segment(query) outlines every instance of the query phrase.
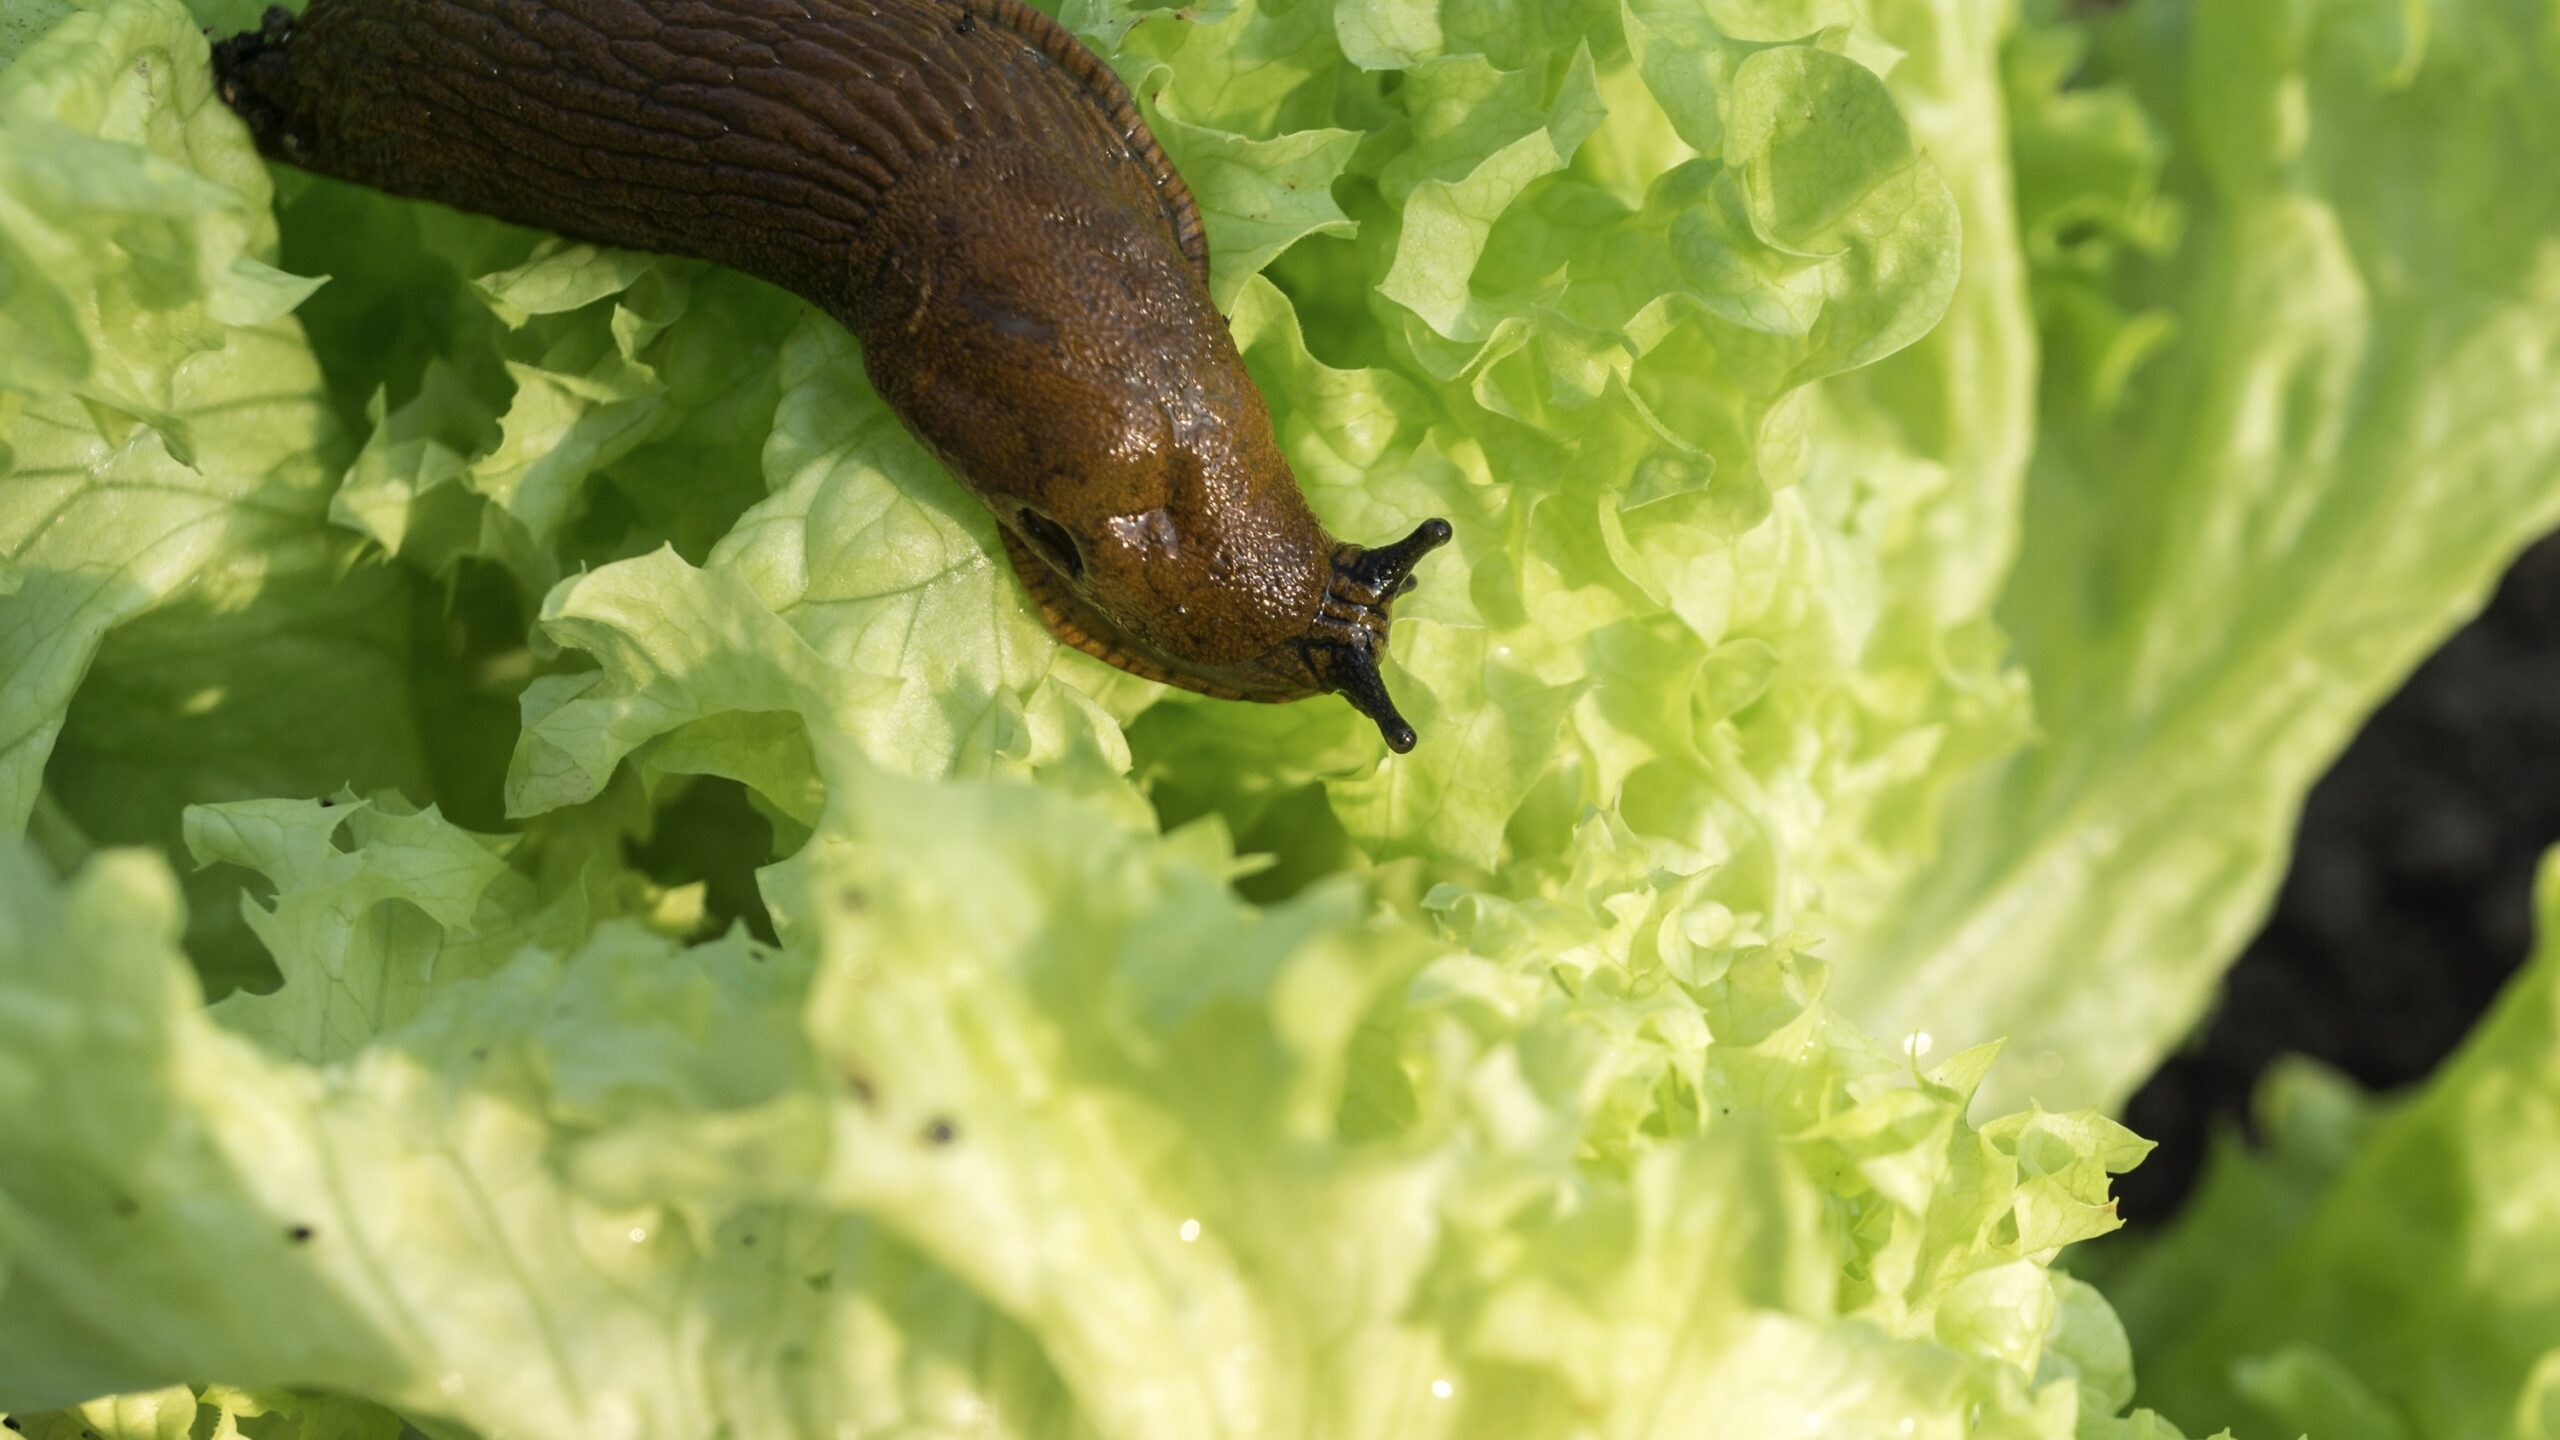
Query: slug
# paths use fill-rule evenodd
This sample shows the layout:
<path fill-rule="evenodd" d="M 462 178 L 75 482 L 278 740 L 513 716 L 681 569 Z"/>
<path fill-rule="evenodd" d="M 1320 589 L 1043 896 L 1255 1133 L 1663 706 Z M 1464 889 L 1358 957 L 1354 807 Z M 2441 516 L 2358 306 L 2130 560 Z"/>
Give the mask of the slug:
<path fill-rule="evenodd" d="M 272 8 L 259 29 L 214 44 L 219 90 L 269 157 L 339 178 L 602 244 L 709 259 L 785 287 L 832 314 L 859 339 L 868 378 L 905 424 L 993 514 L 1024 587 L 1060 640 L 1139 676 L 1223 698 L 1280 703 L 1327 691 L 1344 695 L 1400 754 L 1416 742 L 1380 680 L 1394 598 L 1411 587 L 1415 562 L 1451 537 L 1441 518 L 1377 549 L 1335 541 L 1310 512 L 1208 287 L 1208 256 L 1199 211 L 1115 75 L 1058 23 L 1014 0 L 316 0 L 301 17 Z"/>

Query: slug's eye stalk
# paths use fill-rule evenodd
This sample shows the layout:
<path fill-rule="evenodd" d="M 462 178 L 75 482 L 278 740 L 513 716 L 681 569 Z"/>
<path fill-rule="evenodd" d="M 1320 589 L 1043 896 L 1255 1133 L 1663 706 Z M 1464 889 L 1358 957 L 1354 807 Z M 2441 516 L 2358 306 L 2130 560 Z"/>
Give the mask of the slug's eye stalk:
<path fill-rule="evenodd" d="M 1372 549 L 1349 547 L 1336 559 L 1333 584 L 1329 585 L 1317 626 L 1318 637 L 1306 645 L 1307 662 L 1323 688 L 1342 695 L 1359 711 L 1377 724 L 1389 748 L 1400 755 L 1414 749 L 1418 735 L 1397 711 L 1379 675 L 1378 660 L 1385 650 L 1391 600 L 1413 588 L 1413 570 L 1422 557 L 1450 540 L 1454 531 L 1446 520 L 1433 518 L 1396 543 Z"/>
<path fill-rule="evenodd" d="M 1388 546 L 1360 551 L 1349 567 L 1349 577 L 1379 596 L 1378 605 L 1413 588 L 1412 571 L 1422 557 L 1452 539 L 1454 529 L 1446 519 L 1434 518 L 1421 523 L 1408 537 Z"/>

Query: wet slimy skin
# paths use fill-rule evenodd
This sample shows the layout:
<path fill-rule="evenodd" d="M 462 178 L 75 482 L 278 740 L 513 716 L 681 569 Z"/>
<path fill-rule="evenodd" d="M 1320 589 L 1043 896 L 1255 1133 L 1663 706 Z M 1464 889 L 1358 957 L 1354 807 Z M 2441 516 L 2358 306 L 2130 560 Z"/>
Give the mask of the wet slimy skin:
<path fill-rule="evenodd" d="M 777 283 L 826 309 L 859 338 L 870 380 L 907 425 L 995 515 L 1019 577 L 1059 638 L 1130 672 L 1217 697 L 1276 702 L 1336 691 L 1372 718 L 1397 752 L 1416 743 L 1379 679 L 1394 599 L 1451 527 L 1435 518 L 1394 544 L 1369 549 L 1331 538 L 1311 514 L 1207 286 L 1208 258 L 1197 210 L 1115 76 L 1059 25 L 1015 0 L 317 0 L 302 17 L 270 10 L 263 28 L 215 44 L 222 93 L 270 156 L 321 173 L 604 244 L 706 258 Z"/>

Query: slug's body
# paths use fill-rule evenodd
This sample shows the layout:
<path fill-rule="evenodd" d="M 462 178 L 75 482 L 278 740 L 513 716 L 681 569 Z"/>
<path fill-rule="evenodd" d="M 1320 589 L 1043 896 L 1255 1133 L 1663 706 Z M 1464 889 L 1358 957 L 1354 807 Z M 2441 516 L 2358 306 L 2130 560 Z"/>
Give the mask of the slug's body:
<path fill-rule="evenodd" d="M 890 406 L 996 514 L 1018 574 L 1060 638 L 1136 674 L 1227 698 L 1278 701 L 1342 692 L 1402 751 L 1415 741 L 1379 682 L 1392 598 L 1450 527 L 1434 519 L 1395 545 L 1371 551 L 1333 540 L 1313 518 L 1277 445 L 1268 413 L 1207 293 L 1207 253 L 1196 209 L 1114 76 L 1054 22 L 1012 0 L 318 0 L 301 19 L 273 10 L 264 29 L 215 46 L 223 93 L 272 156 L 319 172 L 606 244 L 709 258 L 789 288 L 831 312 L 860 338 L 867 372 Z"/>

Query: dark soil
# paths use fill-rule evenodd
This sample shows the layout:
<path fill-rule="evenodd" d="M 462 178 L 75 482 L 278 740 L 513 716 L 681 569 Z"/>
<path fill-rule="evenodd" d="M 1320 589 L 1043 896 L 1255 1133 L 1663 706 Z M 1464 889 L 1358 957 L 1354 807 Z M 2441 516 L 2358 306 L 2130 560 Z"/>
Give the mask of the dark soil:
<path fill-rule="evenodd" d="M 2118 1184 L 2122 1213 L 2134 1224 L 2167 1218 L 2192 1185 L 2212 1128 L 2245 1123 L 2251 1094 L 2266 1064 L 2288 1051 L 2317 1057 L 2371 1088 L 2396 1088 L 2425 1077 L 2468 1031 L 2531 945 L 2530 886 L 2541 853 L 2560 839 L 2560 535 L 2520 556 L 2487 610 L 2420 667 L 2402 690 L 2381 708 L 2308 798 L 2295 856 L 2271 919 L 2230 973 L 2216 1013 L 2187 1050 L 2171 1059 L 2129 1103 L 2125 1122 L 2161 1148 Z"/>

